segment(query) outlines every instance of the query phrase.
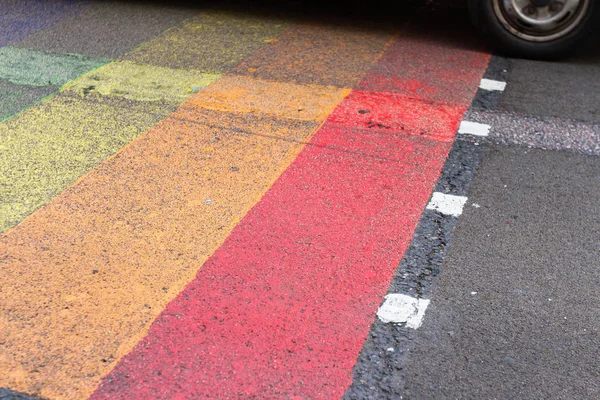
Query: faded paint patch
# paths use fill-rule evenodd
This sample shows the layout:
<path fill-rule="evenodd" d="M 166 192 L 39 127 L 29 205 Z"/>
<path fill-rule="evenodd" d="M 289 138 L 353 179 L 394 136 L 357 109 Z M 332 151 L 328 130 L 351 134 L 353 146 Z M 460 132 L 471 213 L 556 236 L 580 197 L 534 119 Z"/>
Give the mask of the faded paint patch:
<path fill-rule="evenodd" d="M 393 36 L 385 33 L 331 26 L 309 26 L 305 25 L 292 27 L 270 43 L 254 53 L 235 68 L 234 73 L 262 79 L 298 83 L 306 83 L 326 86 L 349 87 L 355 86 L 376 60 Z"/>
<path fill-rule="evenodd" d="M 144 64 L 157 65 L 172 68 L 192 69 L 210 73 L 224 73 L 236 65 L 253 52 L 274 38 L 285 26 L 281 22 L 243 15 L 213 12 L 205 12 L 189 20 L 179 27 L 170 30 L 158 38 L 144 44 L 127 55 L 124 59 Z"/>
<path fill-rule="evenodd" d="M 269 82 L 241 76 L 225 76 L 189 100 L 185 105 L 213 110 L 237 113 L 256 113 L 274 116 L 280 118 L 307 121 L 319 121 L 326 118 L 350 91 L 350 89 L 344 89 L 311 85 L 300 85 L 278 82 Z"/>
<path fill-rule="evenodd" d="M 105 64 L 111 60 L 105 59 L 93 59 L 74 54 L 51 54 L 34 50 L 11 47 L 0 47 L 0 78 L 15 84 L 35 86 L 40 86 L 61 85 L 73 79 L 90 70 Z"/>
<path fill-rule="evenodd" d="M 75 93 L 83 97 L 90 95 L 115 96 L 138 101 L 163 101 L 173 103 L 180 103 L 202 88 L 217 80 L 221 75 L 203 73 L 199 71 L 175 69 L 146 65 L 142 65 L 127 61 L 118 61 L 106 65 L 81 77 L 75 81 L 66 85 L 62 90 L 68 92 Z"/>
<path fill-rule="evenodd" d="M 82 175 L 96 166 L 140 134 L 166 116 L 174 109 L 163 104 L 142 104 L 123 101 L 110 103 L 89 102 L 80 99 L 55 96 L 0 125 L 0 221 L 0 233 L 20 222 L 24 218 L 47 202 Z"/>
<path fill-rule="evenodd" d="M 163 32 L 193 15 L 194 11 L 180 5 L 171 5 L 147 2 L 142 5 L 134 1 L 88 1 L 58 0 L 86 7 L 83 11 L 75 15 L 63 19 L 54 25 L 45 24 L 44 29 L 26 37 L 22 40 L 13 44 L 18 47 L 35 49 L 55 53 L 75 53 L 90 57 L 116 59 L 142 43 L 152 39 Z M 46 7 L 57 0 L 47 0 L 41 2 Z M 27 16 L 28 23 L 31 19 L 29 11 L 21 14 Z M 26 1 L 18 0 L 19 4 Z M 41 0 L 35 0 L 36 4 Z"/>
<path fill-rule="evenodd" d="M 58 196 L 45 207 L 0 238 L 0 256 L 4 263 L 0 271 L 0 342 L 4 344 L 0 363 L 0 386 L 52 398 L 82 399 L 88 396 L 111 369 L 146 333 L 153 320 L 195 275 L 197 271 L 242 218 L 294 159 L 317 125 L 312 123 L 220 114 L 220 119 L 210 126 L 168 118 Z M 120 131 L 113 121 L 118 115 L 107 114 L 104 120 L 83 120 L 89 130 L 95 124 L 112 124 L 112 131 Z M 224 126 L 246 126 L 246 133 L 239 133 Z M 291 133 L 280 139 L 271 138 L 274 131 Z"/>
<path fill-rule="evenodd" d="M 440 105 L 432 104 L 410 98 L 399 93 L 379 93 L 354 90 L 328 118 L 328 122 L 372 130 L 421 136 L 425 136 L 440 141 L 452 141 L 454 137 L 465 109 L 463 106 Z"/>
<path fill-rule="evenodd" d="M 358 86 L 360 90 L 401 93 L 406 96 L 430 102 L 442 103 L 467 107 L 475 94 L 480 80 L 490 58 L 489 54 L 447 46 L 435 41 L 425 39 L 422 34 L 412 36 L 407 33 L 396 40 L 368 73 Z"/>
<path fill-rule="evenodd" d="M 418 299 L 407 295 L 394 293 L 385 296 L 384 302 L 377 311 L 377 315 L 380 320 L 385 323 L 391 323 L 400 324 L 405 323 L 407 327 L 414 329 L 418 329 L 421 325 L 426 310 L 429 304 L 430 300 L 426 299 Z"/>

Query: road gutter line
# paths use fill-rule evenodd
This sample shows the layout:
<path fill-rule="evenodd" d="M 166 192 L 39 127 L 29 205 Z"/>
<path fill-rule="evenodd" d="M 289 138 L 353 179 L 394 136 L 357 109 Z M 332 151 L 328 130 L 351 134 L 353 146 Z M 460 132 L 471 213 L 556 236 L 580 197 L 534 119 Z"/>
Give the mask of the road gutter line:
<path fill-rule="evenodd" d="M 423 213 L 410 245 L 403 257 L 381 306 L 353 371 L 353 382 L 344 395 L 344 399 L 381 398 L 403 398 L 406 363 L 417 331 L 423 322 L 424 314 L 435 291 L 438 276 L 441 272 L 452 232 L 468 200 L 468 190 L 482 153 L 482 143 L 486 138 L 491 126 L 463 120 L 431 199 Z M 501 99 L 502 90 L 488 90 L 491 85 L 485 83 L 480 86 L 464 118 L 468 116 L 469 110 L 495 108 Z M 487 78 L 504 78 L 507 72 L 506 59 L 492 56 L 485 74 Z M 416 324 L 412 318 L 415 307 L 419 309 L 420 316 Z"/>

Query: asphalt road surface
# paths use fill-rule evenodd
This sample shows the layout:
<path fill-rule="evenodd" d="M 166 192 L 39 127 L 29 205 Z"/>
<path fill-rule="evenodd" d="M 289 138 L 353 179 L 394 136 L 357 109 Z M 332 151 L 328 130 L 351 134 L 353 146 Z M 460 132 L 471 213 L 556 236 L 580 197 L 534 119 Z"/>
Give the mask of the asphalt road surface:
<path fill-rule="evenodd" d="M 588 48 L 589 53 L 560 64 L 508 59 L 507 86 L 499 107 L 492 111 L 472 111 L 473 120 L 488 122 L 492 127 L 492 140 L 486 144 L 469 193 L 469 203 L 457 226 L 429 312 L 406 364 L 404 398 L 449 398 L 590 399 L 600 397 L 599 327 L 600 261 L 600 221 L 598 217 L 600 186 L 598 119 L 598 53 Z"/>
<path fill-rule="evenodd" d="M 387 2 L 263 2 L 35 1 L 0 1 L 0 399 L 236 398 L 459 399 L 600 399 L 600 52 L 596 36 L 570 59 L 552 63 L 510 59 L 492 54 L 470 25 L 463 4 L 409 1 L 402 12 L 391 13 Z"/>

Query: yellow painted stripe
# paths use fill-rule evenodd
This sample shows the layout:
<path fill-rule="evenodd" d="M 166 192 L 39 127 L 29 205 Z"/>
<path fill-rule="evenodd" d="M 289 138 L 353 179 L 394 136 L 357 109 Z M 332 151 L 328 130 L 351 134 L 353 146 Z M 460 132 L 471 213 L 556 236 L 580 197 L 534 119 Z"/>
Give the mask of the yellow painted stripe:
<path fill-rule="evenodd" d="M 271 18 L 267 19 L 244 14 L 236 15 L 231 13 L 217 12 L 204 12 L 191 18 L 183 24 L 170 30 L 153 40 L 146 43 L 125 56 L 124 59 L 138 63 L 156 65 L 172 68 L 192 69 L 210 73 L 226 73 L 254 52 L 276 37 L 278 33 L 285 29 L 285 24 Z"/>
<path fill-rule="evenodd" d="M 10 228 L 47 202 L 85 173 L 94 168 L 125 145 L 169 114 L 175 108 L 162 104 L 140 103 L 124 101 L 112 101 L 94 102 L 63 96 L 55 96 L 0 125 L 0 233 Z"/>
<path fill-rule="evenodd" d="M 167 68 L 148 65 L 142 65 L 127 61 L 121 61 L 108 64 L 79 78 L 63 87 L 63 91 L 77 94 L 83 97 L 91 95 L 113 96 L 140 101 L 165 101 L 179 104 L 196 92 L 218 79 L 221 75 L 203 73 L 198 71 Z"/>

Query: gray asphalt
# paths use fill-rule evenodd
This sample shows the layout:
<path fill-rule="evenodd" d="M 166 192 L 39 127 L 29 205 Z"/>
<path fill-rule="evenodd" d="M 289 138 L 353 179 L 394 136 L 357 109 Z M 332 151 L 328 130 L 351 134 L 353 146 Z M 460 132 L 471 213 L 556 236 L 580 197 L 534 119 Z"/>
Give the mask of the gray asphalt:
<path fill-rule="evenodd" d="M 470 189 L 469 202 L 455 231 L 435 295 L 406 367 L 406 399 L 600 399 L 600 159 L 568 152 L 554 152 L 503 145 L 488 145 Z"/>
<path fill-rule="evenodd" d="M 600 63 L 583 62 L 579 60 L 566 61 L 551 63 L 539 61 L 521 60 L 513 60 L 511 64 L 511 70 L 502 102 L 502 109 L 528 115 L 535 115 L 543 117 L 553 117 L 560 116 L 561 118 L 600 123 L 600 110 L 598 106 L 600 102 Z"/>
<path fill-rule="evenodd" d="M 588 44 L 573 55 L 570 59 L 554 62 L 508 59 L 496 57 L 491 64 L 501 67 L 506 73 L 495 74 L 495 79 L 502 75 L 507 84 L 506 89 L 493 103 L 483 104 L 471 108 L 464 119 L 488 124 L 492 126 L 490 136 L 497 142 L 551 150 L 570 150 L 586 154 L 600 155 L 600 49 L 600 28 L 598 33 L 590 38 Z"/>
<path fill-rule="evenodd" d="M 591 45 L 568 60 L 555 63 L 509 59 L 495 60 L 505 65 L 507 89 L 496 101 L 474 105 L 464 118 L 492 125 L 490 137 L 485 144 L 467 195 L 469 200 L 454 230 L 423 325 L 414 335 L 407 359 L 402 367 L 403 399 L 600 399 L 600 157 L 600 51 Z"/>

